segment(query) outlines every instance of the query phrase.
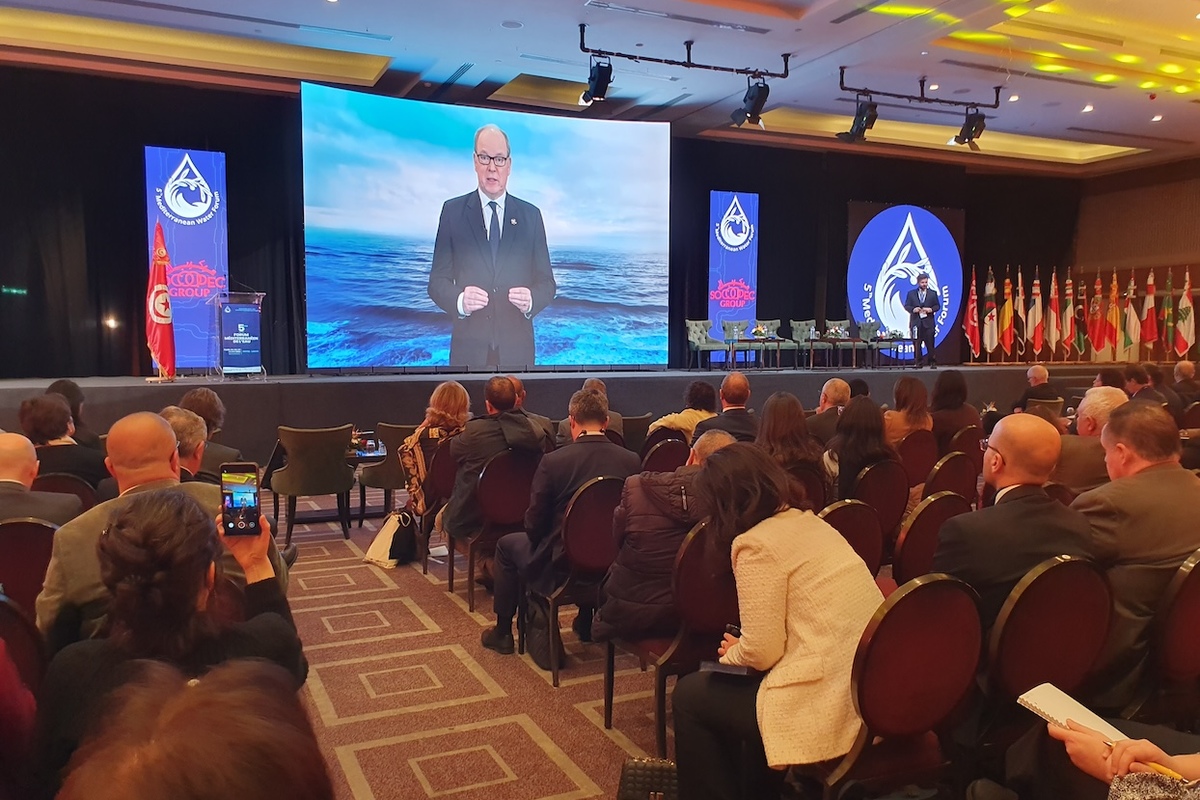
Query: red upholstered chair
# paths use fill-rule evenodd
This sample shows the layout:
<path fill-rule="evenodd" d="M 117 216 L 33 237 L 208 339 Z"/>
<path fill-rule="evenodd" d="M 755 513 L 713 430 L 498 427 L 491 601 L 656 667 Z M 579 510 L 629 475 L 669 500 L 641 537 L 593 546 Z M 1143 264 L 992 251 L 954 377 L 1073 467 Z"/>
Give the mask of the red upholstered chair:
<path fill-rule="evenodd" d="M 897 583 L 901 584 L 932 571 L 933 558 L 937 548 L 940 528 L 949 518 L 971 511 L 967 499 L 947 490 L 926 498 L 919 503 L 904 523 L 896 542 L 893 560 L 893 575 Z"/>
<path fill-rule="evenodd" d="M 667 438 L 654 445 L 643 459 L 642 472 L 672 472 L 686 463 L 690 455 L 690 447 L 680 439 Z"/>
<path fill-rule="evenodd" d="M 1185 409 L 1182 420 L 1181 428 L 1200 428 L 1200 402 L 1193 402 Z"/>
<path fill-rule="evenodd" d="M 851 673 L 851 686 L 855 707 L 865 723 L 849 753 L 840 759 L 802 768 L 822 779 L 826 800 L 840 796 L 842 789 L 852 782 L 876 796 L 906 785 L 939 777 L 949 764 L 935 733 L 947 727 L 955 710 L 973 686 L 980 654 L 981 628 L 976 592 L 963 582 L 943 574 L 926 575 L 903 585 L 883 603 L 860 638 Z"/>
<path fill-rule="evenodd" d="M 853 499 L 858 499 L 873 507 L 879 516 L 880 525 L 886 542 L 891 541 L 903 516 L 908 499 L 907 473 L 898 461 L 884 460 L 864 468 L 857 476 L 853 492 Z"/>
<path fill-rule="evenodd" d="M 942 491 L 950 491 L 963 497 L 973 506 L 978 502 L 978 489 L 977 484 L 978 472 L 973 461 L 967 454 L 960 452 L 952 452 L 945 455 L 936 463 L 925 482 L 923 497 L 929 497 Z"/>
<path fill-rule="evenodd" d="M 702 660 L 714 660 L 727 625 L 739 623 L 737 592 L 730 562 L 715 563 L 706 553 L 708 532 L 702 521 L 694 527 L 685 538 L 676 557 L 672 581 L 675 605 L 681 620 L 681 628 L 675 637 L 607 643 L 604 685 L 605 729 L 611 729 L 615 670 L 615 648 L 619 646 L 634 653 L 645 663 L 649 662 L 654 670 L 655 727 L 657 754 L 666 758 L 666 683 L 669 676 L 681 676 L 697 670 Z"/>
<path fill-rule="evenodd" d="M 842 535 L 863 560 L 872 575 L 876 575 L 881 567 L 883 554 L 883 536 L 879 521 L 878 515 L 872 507 L 858 500 L 843 500 L 824 508 L 818 515 Z"/>
<path fill-rule="evenodd" d="M 524 530 L 524 517 L 529 504 L 532 482 L 541 454 L 522 451 L 506 450 L 489 459 L 481 471 L 475 495 L 483 521 L 482 529 L 468 537 L 457 539 L 449 534 L 448 573 L 448 591 L 454 592 L 454 552 L 456 548 L 465 549 L 468 560 L 468 609 L 473 612 L 475 608 L 475 567 L 477 555 L 494 553 L 495 543 L 503 534 Z"/>
<path fill-rule="evenodd" d="M 20 607 L 4 594 L 0 594 L 0 637 L 4 642 L 9 656 L 15 665 L 23 683 L 36 697 L 47 663 L 44 643 L 40 632 L 32 620 Z"/>
<path fill-rule="evenodd" d="M 1043 488 L 1050 497 L 1069 507 L 1078 495 L 1068 487 L 1062 484 L 1052 482 L 1044 485 Z"/>
<path fill-rule="evenodd" d="M 897 449 L 908 480 L 908 487 L 920 485 L 926 479 L 938 460 L 939 453 L 936 439 L 931 431 L 923 430 L 914 430 L 901 440 Z"/>
<path fill-rule="evenodd" d="M 976 475 L 981 474 L 983 465 L 983 454 L 978 443 L 983 437 L 982 428 L 972 424 L 956 432 L 950 441 L 946 452 L 963 452 L 972 460 L 976 467 Z"/>
<path fill-rule="evenodd" d="M 425 482 L 423 486 L 426 502 L 426 513 L 421 521 L 422 539 L 422 574 L 428 574 L 429 541 L 436 515 L 447 502 L 452 492 L 457 473 L 457 463 L 450 451 L 450 438 L 442 441 L 435 450 L 427 467 Z"/>
<path fill-rule="evenodd" d="M 613 430 L 606 429 L 605 434 L 609 441 L 622 447 L 625 447 L 625 441 L 623 435 Z"/>
<path fill-rule="evenodd" d="M 661 442 L 670 439 L 675 439 L 687 443 L 686 438 L 683 432 L 674 429 L 663 427 L 659 427 L 647 435 L 640 452 L 641 457 L 644 461 L 654 447 Z"/>
<path fill-rule="evenodd" d="M 625 480 L 612 475 L 592 479 L 579 488 L 569 502 L 563 520 L 562 530 L 564 553 L 570 570 L 566 581 L 544 596 L 530 589 L 531 595 L 545 602 L 549 610 L 550 658 L 553 687 L 559 687 L 561 632 L 557 623 L 559 608 L 564 605 L 586 605 L 599 607 L 598 589 L 618 553 L 613 533 L 613 513 L 620 500 Z M 518 652 L 524 653 L 525 615 L 518 614 Z"/>
<path fill-rule="evenodd" d="M 73 494 L 79 497 L 83 505 L 83 510 L 87 511 L 95 505 L 97 500 L 95 489 L 86 481 L 75 475 L 67 473 L 47 473 L 36 477 L 31 487 L 33 491 Z"/>
<path fill-rule="evenodd" d="M 42 588 L 43 581 L 51 558 L 54 534 L 58 526 L 46 521 L 33 518 L 15 518 L 0 521 L 0 591 L 13 601 L 26 613 L 32 617 L 35 613 L 35 601 Z"/>
<path fill-rule="evenodd" d="M 787 470 L 790 476 L 794 479 L 803 487 L 806 498 L 814 510 L 819 510 L 825 507 L 827 496 L 827 483 L 825 474 L 820 468 L 809 463 L 801 463 L 790 466 Z"/>

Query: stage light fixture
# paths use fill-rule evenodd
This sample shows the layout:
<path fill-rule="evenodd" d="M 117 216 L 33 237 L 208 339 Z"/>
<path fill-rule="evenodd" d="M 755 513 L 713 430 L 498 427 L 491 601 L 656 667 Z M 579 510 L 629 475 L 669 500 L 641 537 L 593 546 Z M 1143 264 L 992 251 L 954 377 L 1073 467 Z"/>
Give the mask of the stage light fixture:
<path fill-rule="evenodd" d="M 735 126 L 741 127 L 746 121 L 765 129 L 761 119 L 761 114 L 769 96 L 769 87 L 762 77 L 747 76 L 748 85 L 743 100 L 743 105 L 731 114 L 731 120 Z"/>
<path fill-rule="evenodd" d="M 979 138 L 986 128 L 985 115 L 976 108 L 972 107 L 967 109 L 962 127 L 959 132 L 948 144 L 966 145 L 971 149 L 978 152 L 979 148 L 975 140 Z"/>
<path fill-rule="evenodd" d="M 588 88 L 582 92 L 579 101 L 580 106 L 590 106 L 593 101 L 604 101 L 612 79 L 613 71 L 611 61 L 592 59 L 589 73 Z"/>
<path fill-rule="evenodd" d="M 873 127 L 878 117 L 877 105 L 869 95 L 859 95 L 857 99 L 856 112 L 849 131 L 837 133 L 837 138 L 847 142 L 860 142 L 865 141 L 865 132 Z"/>

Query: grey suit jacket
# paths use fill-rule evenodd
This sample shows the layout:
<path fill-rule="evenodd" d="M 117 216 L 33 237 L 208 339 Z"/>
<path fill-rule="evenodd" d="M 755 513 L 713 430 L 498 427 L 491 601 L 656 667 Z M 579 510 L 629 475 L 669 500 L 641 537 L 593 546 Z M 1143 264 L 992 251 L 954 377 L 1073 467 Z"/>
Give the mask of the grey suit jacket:
<path fill-rule="evenodd" d="M 1099 437 L 1072 435 L 1062 435 L 1062 447 L 1057 466 L 1051 476 L 1050 481 L 1065 485 L 1078 495 L 1110 482 L 1105 463 L 1105 452 Z"/>
<path fill-rule="evenodd" d="M 83 512 L 82 503 L 79 498 L 72 494 L 32 491 L 27 489 L 21 484 L 10 481 L 0 481 L 0 520 L 29 517 L 40 519 L 61 526 Z"/>
<path fill-rule="evenodd" d="M 1200 547 L 1200 528 L 1195 523 L 1195 509 L 1200 506 L 1200 478 L 1174 462 L 1150 467 L 1137 474 L 1116 480 L 1080 495 L 1071 506 L 1088 517 L 1092 534 L 1091 550 L 1094 557 L 1105 566 L 1114 597 L 1114 614 L 1109 636 L 1097 666 L 1096 692 L 1088 703 L 1102 709 L 1121 708 L 1132 698 L 1139 685 L 1149 652 L 1150 624 L 1166 587 L 1184 560 Z"/>
<path fill-rule="evenodd" d="M 102 579 L 96 548 L 101 533 L 115 513 L 128 505 L 134 495 L 158 490 L 182 491 L 195 499 L 215 517 L 221 506 L 221 491 L 217 486 L 195 482 L 181 484 L 171 479 L 141 485 L 112 500 L 99 504 L 61 527 L 55 533 L 51 558 L 42 590 L 35 603 L 37 626 L 45 633 L 49 632 L 63 607 L 71 605 L 85 609 L 81 632 L 85 638 L 94 636 L 104 620 L 109 593 Z M 244 572 L 232 554 L 227 551 L 221 557 L 222 572 L 240 586 L 245 584 Z M 268 553 L 282 590 L 286 596 L 288 574 L 276 547 L 270 547 Z"/>

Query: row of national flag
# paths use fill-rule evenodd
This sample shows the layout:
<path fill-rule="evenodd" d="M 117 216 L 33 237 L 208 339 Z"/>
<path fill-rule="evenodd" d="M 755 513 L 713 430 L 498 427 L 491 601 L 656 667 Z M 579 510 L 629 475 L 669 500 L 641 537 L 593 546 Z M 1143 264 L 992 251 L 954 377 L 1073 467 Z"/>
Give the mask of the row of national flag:
<path fill-rule="evenodd" d="M 1082 277 L 1077 287 L 1068 273 L 1060 296 L 1058 273 L 1050 276 L 1048 300 L 1044 305 L 1040 277 L 1036 272 L 1027 304 L 1023 275 L 1018 269 L 1015 286 L 1006 269 L 1002 296 L 998 298 L 995 278 L 989 266 L 983 293 L 982 319 L 976 275 L 972 275 L 964 321 L 964 333 L 974 358 L 1000 349 L 1006 357 L 1014 352 L 1034 359 L 1047 350 L 1052 358 L 1061 344 L 1068 356 L 1073 352 L 1080 358 L 1108 353 L 1117 361 L 1141 361 L 1140 348 L 1161 341 L 1165 352 L 1173 352 L 1182 359 L 1197 341 L 1189 269 L 1185 270 L 1184 286 L 1176 308 L 1170 270 L 1161 304 L 1157 305 L 1154 272 L 1150 271 L 1140 305 L 1135 279 L 1132 275 L 1122 297 L 1115 269 L 1106 297 L 1101 277 L 1097 274 L 1091 296 Z"/>

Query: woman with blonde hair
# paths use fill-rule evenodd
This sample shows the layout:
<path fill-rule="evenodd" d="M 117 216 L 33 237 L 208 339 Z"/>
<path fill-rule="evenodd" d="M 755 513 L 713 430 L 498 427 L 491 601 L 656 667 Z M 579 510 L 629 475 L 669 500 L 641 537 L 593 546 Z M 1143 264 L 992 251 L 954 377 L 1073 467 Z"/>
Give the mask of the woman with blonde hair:
<path fill-rule="evenodd" d="M 427 511 L 423 485 L 434 454 L 442 442 L 462 431 L 469 416 L 470 398 L 464 387 L 456 381 L 447 381 L 438 385 L 431 394 L 425 417 L 415 432 L 406 439 L 400 449 L 399 458 L 407 476 L 407 489 L 409 497 L 409 510 L 420 517 Z"/>

